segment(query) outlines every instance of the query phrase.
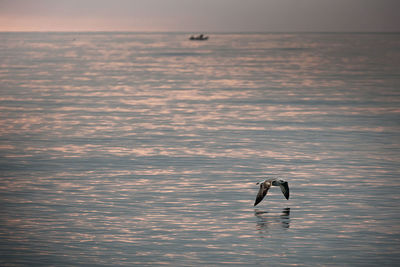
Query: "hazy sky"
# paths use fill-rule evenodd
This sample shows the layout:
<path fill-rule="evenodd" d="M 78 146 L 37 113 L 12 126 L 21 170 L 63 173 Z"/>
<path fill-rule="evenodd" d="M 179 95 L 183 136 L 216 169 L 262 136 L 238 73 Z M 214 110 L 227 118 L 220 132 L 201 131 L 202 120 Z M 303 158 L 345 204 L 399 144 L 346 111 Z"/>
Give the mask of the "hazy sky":
<path fill-rule="evenodd" d="M 400 32 L 400 0 L 129 0 L 0 0 L 0 31 L 115 31 L 160 31 L 217 32 L 222 31 L 233 32 L 244 31 L 259 32 L 282 31 L 395 31 Z"/>

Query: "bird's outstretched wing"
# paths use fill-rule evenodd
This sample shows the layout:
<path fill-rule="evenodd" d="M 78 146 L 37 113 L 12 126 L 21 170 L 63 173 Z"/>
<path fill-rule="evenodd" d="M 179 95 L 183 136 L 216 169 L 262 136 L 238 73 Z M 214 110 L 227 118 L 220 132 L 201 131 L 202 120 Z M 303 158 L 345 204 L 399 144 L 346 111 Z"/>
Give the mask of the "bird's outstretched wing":
<path fill-rule="evenodd" d="M 271 184 L 269 183 L 260 183 L 260 188 L 257 195 L 254 205 L 255 206 L 262 201 L 262 200 L 266 195 L 268 191 L 271 186 Z"/>
<path fill-rule="evenodd" d="M 288 201 L 289 197 L 289 189 L 288 182 L 284 181 L 285 182 L 280 183 L 280 187 L 283 194 Z"/>

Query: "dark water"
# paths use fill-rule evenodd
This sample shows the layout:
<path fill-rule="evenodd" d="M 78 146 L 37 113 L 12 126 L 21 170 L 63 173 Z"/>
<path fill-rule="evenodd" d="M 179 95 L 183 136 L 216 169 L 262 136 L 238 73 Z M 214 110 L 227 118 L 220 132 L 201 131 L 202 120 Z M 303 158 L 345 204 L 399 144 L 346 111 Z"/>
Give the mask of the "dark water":
<path fill-rule="evenodd" d="M 187 34 L 79 33 L 0 33 L 0 266 L 34 265 L 81 266 L 139 265 L 204 266 L 237 265 L 262 266 L 394 266 L 400 259 L 400 34 L 213 34 L 207 42 L 190 42 Z M 286 201 L 278 188 L 272 188 L 263 202 L 253 207 L 258 188 L 255 183 L 267 176 L 281 176 L 289 182 L 292 197 Z"/>

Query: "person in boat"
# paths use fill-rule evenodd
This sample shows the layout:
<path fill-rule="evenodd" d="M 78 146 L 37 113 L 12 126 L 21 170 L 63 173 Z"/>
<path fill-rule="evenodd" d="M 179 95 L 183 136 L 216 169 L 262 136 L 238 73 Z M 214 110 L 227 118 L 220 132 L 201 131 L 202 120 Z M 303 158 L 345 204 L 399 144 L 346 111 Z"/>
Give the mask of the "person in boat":
<path fill-rule="evenodd" d="M 196 37 L 192 35 L 190 38 L 190 40 L 207 40 L 208 38 L 208 36 L 205 37 L 204 34 L 200 34 L 200 35 Z"/>

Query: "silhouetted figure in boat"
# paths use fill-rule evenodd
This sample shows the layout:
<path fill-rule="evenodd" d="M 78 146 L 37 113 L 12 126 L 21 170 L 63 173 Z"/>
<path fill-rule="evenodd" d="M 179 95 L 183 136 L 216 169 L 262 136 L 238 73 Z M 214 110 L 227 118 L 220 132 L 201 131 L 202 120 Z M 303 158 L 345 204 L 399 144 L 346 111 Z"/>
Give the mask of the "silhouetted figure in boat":
<path fill-rule="evenodd" d="M 190 40 L 194 40 L 201 41 L 207 40 L 210 38 L 207 36 L 203 36 L 205 35 L 201 34 L 198 36 L 192 36 L 191 35 Z"/>

